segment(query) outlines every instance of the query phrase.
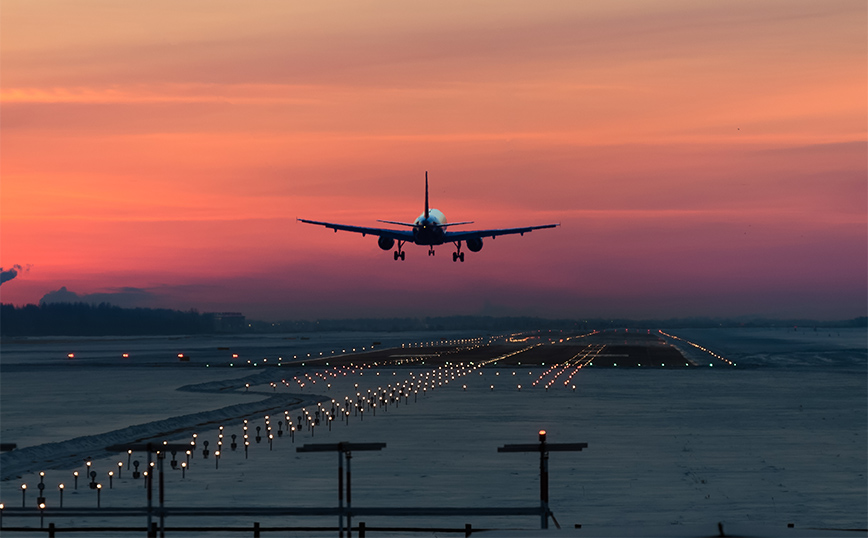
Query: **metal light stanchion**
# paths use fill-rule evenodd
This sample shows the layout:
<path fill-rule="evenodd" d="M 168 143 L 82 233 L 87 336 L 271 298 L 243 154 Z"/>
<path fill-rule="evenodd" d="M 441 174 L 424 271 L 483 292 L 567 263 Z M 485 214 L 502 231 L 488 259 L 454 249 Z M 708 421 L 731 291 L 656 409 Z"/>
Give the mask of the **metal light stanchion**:
<path fill-rule="evenodd" d="M 498 452 L 539 452 L 540 456 L 540 499 L 541 529 L 548 529 L 548 518 L 551 517 L 557 527 L 560 527 L 549 507 L 548 498 L 548 465 L 549 451 L 580 451 L 588 446 L 587 443 L 563 443 L 551 444 L 546 442 L 546 430 L 539 430 L 539 444 L 525 444 L 507 445 L 497 448 Z"/>
<path fill-rule="evenodd" d="M 297 452 L 318 452 L 337 451 L 339 457 L 338 462 L 339 466 L 338 483 L 339 505 L 339 527 L 341 531 L 341 538 L 344 525 L 344 514 L 346 518 L 347 536 L 352 537 L 352 508 L 351 485 L 351 465 L 352 451 L 377 451 L 385 448 L 386 443 L 358 443 L 340 442 L 342 443 L 318 444 L 307 444 L 296 448 Z M 346 508 L 344 509 L 342 492 L 343 486 L 343 463 L 346 459 Z"/>
<path fill-rule="evenodd" d="M 339 509 L 339 538 L 343 538 L 344 534 L 344 515 L 343 511 L 344 507 L 343 502 L 343 463 L 344 455 L 341 451 L 337 451 L 338 459 L 338 487 Z"/>
<path fill-rule="evenodd" d="M 128 445 L 115 445 L 107 447 L 106 450 L 112 452 L 127 452 L 130 459 L 133 451 L 145 451 L 147 455 L 147 470 L 144 474 L 147 491 L 147 528 L 152 530 L 153 510 L 153 476 L 155 471 L 159 473 L 159 510 L 161 535 L 165 533 L 164 520 L 165 515 L 164 506 L 164 461 L 166 451 L 191 451 L 187 453 L 188 459 L 192 452 L 191 447 L 195 448 L 195 439 L 198 435 L 194 434 L 194 441 L 189 444 L 149 443 L 143 443 Z M 157 454 L 157 463 L 153 461 L 153 454 Z M 133 466 L 138 468 L 138 464 Z"/>
<path fill-rule="evenodd" d="M 165 536 L 165 514 L 164 510 L 165 502 L 164 474 L 165 448 L 157 452 L 159 479 L 159 508 L 160 516 L 159 514 L 160 521 L 159 525 L 161 538 Z"/>
<path fill-rule="evenodd" d="M 147 471 L 145 479 L 147 490 L 147 528 L 151 530 L 153 516 L 152 512 L 153 506 L 153 486 L 152 457 L 152 453 L 150 449 L 147 452 Z"/>
<path fill-rule="evenodd" d="M 38 495 L 36 502 L 37 506 L 45 504 L 46 500 L 44 491 L 45 489 L 44 479 L 45 475 L 44 471 L 39 471 L 40 481 L 37 485 L 37 489 L 39 490 Z"/>

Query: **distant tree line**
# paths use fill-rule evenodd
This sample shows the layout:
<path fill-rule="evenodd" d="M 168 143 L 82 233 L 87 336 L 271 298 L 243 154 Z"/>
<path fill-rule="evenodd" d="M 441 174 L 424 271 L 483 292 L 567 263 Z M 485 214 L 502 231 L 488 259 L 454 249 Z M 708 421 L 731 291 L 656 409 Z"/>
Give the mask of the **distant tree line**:
<path fill-rule="evenodd" d="M 839 321 L 821 321 L 800 319 L 782 320 L 757 319 L 745 320 L 698 318 L 678 318 L 658 320 L 605 319 L 601 318 L 575 319 L 551 319 L 531 317 L 451 316 L 441 317 L 411 318 L 370 318 L 348 319 L 294 320 L 273 323 L 251 321 L 251 327 L 256 332 L 319 332 L 342 331 L 400 331 L 479 330 L 491 332 L 503 332 L 534 329 L 568 331 L 600 330 L 618 328 L 642 329 L 669 328 L 707 328 L 770 327 L 829 328 L 868 327 L 868 317 Z"/>
<path fill-rule="evenodd" d="M 295 320 L 273 323 L 251 322 L 253 329 L 257 332 L 313 332 L 358 331 L 393 332 L 413 331 L 470 330 L 499 331 L 523 330 L 543 328 L 548 329 L 580 329 L 586 324 L 572 320 L 552 320 L 530 317 L 450 316 L 448 317 L 405 318 L 369 318 L 347 319 Z"/>
<path fill-rule="evenodd" d="M 274 323 L 248 320 L 244 327 L 234 328 L 228 332 L 281 333 L 301 333 L 347 331 L 399 332 L 408 331 L 449 331 L 472 330 L 493 333 L 534 330 L 582 331 L 619 328 L 640 329 L 769 327 L 810 329 L 815 328 L 868 327 L 868 317 L 839 321 L 793 320 L 683 318 L 663 320 L 593 319 L 549 319 L 534 317 L 452 316 L 418 318 L 369 318 L 347 319 L 295 320 Z M 75 303 L 47 303 L 17 307 L 9 304 L 0 304 L 0 335 L 6 337 L 29 336 L 95 336 L 209 334 L 228 331 L 219 323 L 218 314 L 147 308 L 121 308 L 107 303 L 93 304 L 79 302 Z"/>
<path fill-rule="evenodd" d="M 48 303 L 37 305 L 31 304 L 19 307 L 9 304 L 0 304 L 0 335 L 5 337 L 26 336 L 95 336 L 204 334 L 216 332 L 214 316 L 210 314 L 201 314 L 196 311 L 179 311 L 167 309 L 133 308 L 122 308 L 106 303 L 94 304 L 80 303 Z"/>

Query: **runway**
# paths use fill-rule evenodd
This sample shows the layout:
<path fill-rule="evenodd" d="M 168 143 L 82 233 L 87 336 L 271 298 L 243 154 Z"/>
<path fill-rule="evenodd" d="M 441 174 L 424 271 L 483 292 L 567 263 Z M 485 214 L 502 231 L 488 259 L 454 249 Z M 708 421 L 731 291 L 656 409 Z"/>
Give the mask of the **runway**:
<path fill-rule="evenodd" d="M 629 368 L 680 368 L 698 366 L 695 361 L 686 357 L 672 342 L 657 331 L 633 331 L 621 329 L 612 331 L 597 331 L 568 335 L 560 333 L 524 333 L 519 336 L 505 336 L 460 340 L 449 339 L 434 340 L 423 342 L 417 347 L 404 347 L 381 349 L 365 352 L 292 361 L 309 364 L 324 363 L 346 365 L 364 362 L 369 364 L 390 365 L 426 364 L 437 366 L 456 362 L 489 364 L 499 366 L 551 366 L 556 364 L 563 366 L 577 365 L 606 368 L 614 367 Z"/>

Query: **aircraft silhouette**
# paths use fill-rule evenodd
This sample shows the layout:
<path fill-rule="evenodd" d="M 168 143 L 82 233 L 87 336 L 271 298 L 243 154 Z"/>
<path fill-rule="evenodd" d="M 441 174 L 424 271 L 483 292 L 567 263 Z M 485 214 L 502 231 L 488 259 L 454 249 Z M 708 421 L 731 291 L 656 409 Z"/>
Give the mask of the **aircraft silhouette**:
<path fill-rule="evenodd" d="M 425 211 L 412 223 L 378 220 L 379 222 L 412 228 L 408 230 L 365 227 L 298 219 L 301 222 L 323 226 L 338 231 L 344 231 L 378 236 L 378 246 L 383 250 L 391 250 L 397 241 L 397 248 L 394 253 L 394 260 L 405 260 L 404 244 L 409 243 L 429 246 L 428 256 L 434 255 L 434 246 L 450 243 L 455 244 L 456 250 L 453 254 L 453 261 L 464 261 L 464 254 L 461 250 L 462 242 L 466 243 L 467 249 L 473 252 L 481 251 L 483 244 L 482 238 L 502 235 L 517 234 L 523 235 L 533 230 L 556 227 L 560 224 L 551 224 L 514 228 L 466 231 L 449 231 L 449 227 L 469 224 L 473 222 L 448 223 L 443 213 L 437 209 L 429 208 L 427 170 L 425 176 Z"/>

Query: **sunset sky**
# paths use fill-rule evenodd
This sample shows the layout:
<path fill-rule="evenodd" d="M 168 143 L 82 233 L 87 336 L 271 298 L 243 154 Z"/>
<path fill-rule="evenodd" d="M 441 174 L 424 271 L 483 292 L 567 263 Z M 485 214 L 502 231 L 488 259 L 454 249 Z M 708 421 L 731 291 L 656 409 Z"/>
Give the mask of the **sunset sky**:
<path fill-rule="evenodd" d="M 128 1 L 2 0 L 0 129 L 0 268 L 18 275 L 2 284 L 3 303 L 30 304 L 63 287 L 86 300 L 109 300 L 123 305 L 236 312 L 263 320 L 470 314 L 590 317 L 762 316 L 843 319 L 866 314 L 868 261 L 868 10 L 864 1 L 518 1 L 458 2 Z M 371 226 L 379 219 L 411 221 L 423 211 L 425 170 L 431 181 L 431 204 L 453 221 L 474 221 L 478 228 L 560 223 L 560 228 L 487 240 L 482 251 L 453 264 L 450 244 L 429 258 L 424 247 L 408 245 L 406 261 L 398 263 L 371 238 L 298 223 L 296 217 Z"/>

